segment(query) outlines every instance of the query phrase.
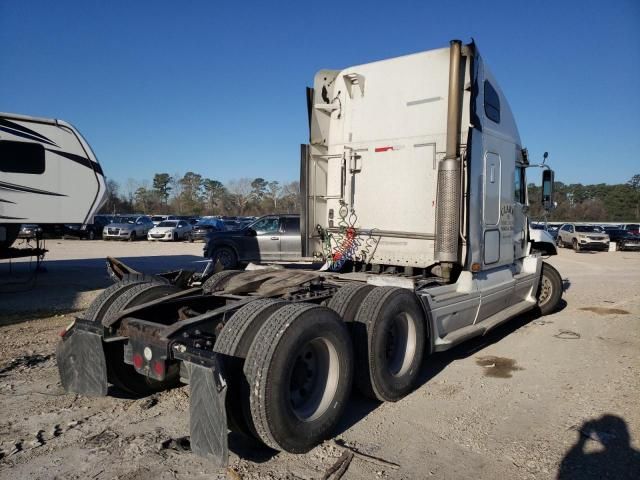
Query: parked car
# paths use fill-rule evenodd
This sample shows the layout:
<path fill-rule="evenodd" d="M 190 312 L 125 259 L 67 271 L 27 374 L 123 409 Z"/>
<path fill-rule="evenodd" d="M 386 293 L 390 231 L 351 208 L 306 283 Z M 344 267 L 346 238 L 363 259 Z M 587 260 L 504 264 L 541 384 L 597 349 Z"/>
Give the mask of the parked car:
<path fill-rule="evenodd" d="M 634 234 L 630 231 L 621 229 L 607 229 L 607 232 L 610 238 L 610 242 L 614 242 L 617 246 L 617 250 L 640 250 L 640 235 Z"/>
<path fill-rule="evenodd" d="M 37 237 L 41 237 L 42 232 L 42 228 L 40 226 L 33 224 L 22 224 L 18 234 L 18 239 L 33 239 Z"/>
<path fill-rule="evenodd" d="M 204 248 L 204 256 L 222 264 L 227 269 L 235 268 L 239 263 L 286 260 L 292 260 L 301 257 L 300 219 L 298 215 L 287 214 L 283 215 L 268 215 L 260 218 L 240 230 L 211 232 Z"/>
<path fill-rule="evenodd" d="M 153 223 L 150 217 L 146 216 L 122 216 L 116 218 L 113 222 L 104 227 L 102 235 L 104 240 L 109 240 L 113 239 L 120 240 L 127 240 L 132 241 L 141 238 L 146 238 L 148 231 L 153 227 Z"/>
<path fill-rule="evenodd" d="M 151 241 L 173 241 L 184 240 L 189 238 L 192 227 L 186 220 L 167 220 L 162 222 L 150 229 L 147 235 L 147 239 Z"/>
<path fill-rule="evenodd" d="M 155 227 L 156 226 L 163 221 L 170 220 L 176 220 L 180 219 L 177 216 L 173 215 L 152 215 L 151 219 L 153 223 Z"/>
<path fill-rule="evenodd" d="M 626 230 L 632 233 L 633 234 L 640 234 L 640 224 L 622 224 L 620 228 L 624 230 Z"/>
<path fill-rule="evenodd" d="M 115 218 L 111 216 L 98 215 L 93 218 L 93 223 L 84 225 L 80 224 L 64 224 L 63 236 L 68 237 L 72 237 L 92 240 L 101 238 L 104 227 L 110 224 Z"/>
<path fill-rule="evenodd" d="M 190 241 L 192 242 L 197 240 L 201 240 L 206 241 L 209 233 L 214 232 L 225 231 L 226 229 L 223 221 L 217 218 L 203 218 L 196 223 L 193 228 L 190 234 Z"/>
<path fill-rule="evenodd" d="M 566 223 L 559 230 L 556 242 L 558 247 L 572 247 L 575 251 L 588 250 L 595 250 L 606 251 L 609 247 L 609 236 L 605 233 L 601 233 L 594 226 L 588 225 L 578 225 L 571 223 Z"/>

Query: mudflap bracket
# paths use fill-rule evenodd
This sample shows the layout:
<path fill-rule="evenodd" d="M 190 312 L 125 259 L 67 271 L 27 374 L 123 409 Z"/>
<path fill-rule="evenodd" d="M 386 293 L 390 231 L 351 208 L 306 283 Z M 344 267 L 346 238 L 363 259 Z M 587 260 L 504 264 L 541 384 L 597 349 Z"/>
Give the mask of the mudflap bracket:
<path fill-rule="evenodd" d="M 108 387 L 106 360 L 102 340 L 102 326 L 82 319 L 76 319 L 75 324 L 65 332 L 56 349 L 56 359 L 62 385 L 66 391 L 89 396 L 106 396 Z"/>

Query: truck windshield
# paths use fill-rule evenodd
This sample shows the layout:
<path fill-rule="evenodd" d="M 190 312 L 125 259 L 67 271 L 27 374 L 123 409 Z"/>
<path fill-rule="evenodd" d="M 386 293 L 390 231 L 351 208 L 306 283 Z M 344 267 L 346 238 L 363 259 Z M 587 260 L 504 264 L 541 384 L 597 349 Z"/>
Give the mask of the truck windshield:
<path fill-rule="evenodd" d="M 576 227 L 576 231 L 578 232 L 589 233 L 598 232 L 598 231 L 595 227 L 591 226 L 583 226 L 577 225 Z"/>

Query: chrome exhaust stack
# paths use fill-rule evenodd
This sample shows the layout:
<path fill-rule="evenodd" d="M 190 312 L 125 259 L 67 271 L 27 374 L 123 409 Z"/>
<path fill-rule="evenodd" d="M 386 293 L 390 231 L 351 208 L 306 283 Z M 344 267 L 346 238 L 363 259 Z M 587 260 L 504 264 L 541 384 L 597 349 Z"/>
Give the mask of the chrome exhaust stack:
<path fill-rule="evenodd" d="M 451 277 L 451 272 L 454 264 L 459 262 L 460 203 L 461 173 L 460 142 L 461 122 L 461 106 L 464 83 L 461 73 L 461 54 L 462 46 L 460 40 L 451 40 L 450 45 L 450 57 L 446 149 L 446 157 L 439 162 L 437 185 L 435 259 L 440 262 L 440 274 L 448 282 Z"/>

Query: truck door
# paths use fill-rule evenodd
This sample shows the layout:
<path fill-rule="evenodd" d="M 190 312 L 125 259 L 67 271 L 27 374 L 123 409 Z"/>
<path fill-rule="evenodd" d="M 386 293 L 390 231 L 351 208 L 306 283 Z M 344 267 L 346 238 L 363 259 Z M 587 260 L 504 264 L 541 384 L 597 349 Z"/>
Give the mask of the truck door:
<path fill-rule="evenodd" d="M 487 151 L 485 155 L 483 201 L 484 249 L 484 256 L 483 263 L 488 266 L 499 262 L 501 254 L 500 249 L 501 243 L 500 220 L 500 214 L 501 204 L 500 200 L 501 180 L 501 159 L 498 153 Z"/>

